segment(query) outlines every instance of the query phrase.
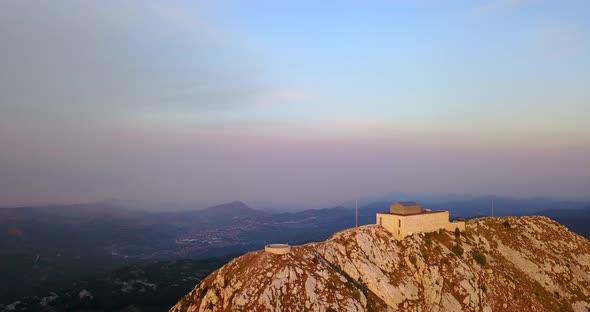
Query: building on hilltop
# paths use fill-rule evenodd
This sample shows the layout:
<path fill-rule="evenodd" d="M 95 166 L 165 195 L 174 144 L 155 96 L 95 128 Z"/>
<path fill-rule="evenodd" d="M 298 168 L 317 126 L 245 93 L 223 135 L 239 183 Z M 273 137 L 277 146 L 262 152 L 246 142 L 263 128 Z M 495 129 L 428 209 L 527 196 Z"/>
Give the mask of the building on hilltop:
<path fill-rule="evenodd" d="M 390 206 L 390 213 L 377 213 L 376 218 L 377 224 L 383 227 L 391 233 L 396 239 L 400 240 L 409 235 L 420 232 L 432 232 L 441 229 L 454 232 L 457 227 L 460 231 L 465 231 L 465 222 L 461 221 L 449 222 L 449 211 L 433 211 L 429 209 L 425 209 L 415 202 L 396 202 Z"/>

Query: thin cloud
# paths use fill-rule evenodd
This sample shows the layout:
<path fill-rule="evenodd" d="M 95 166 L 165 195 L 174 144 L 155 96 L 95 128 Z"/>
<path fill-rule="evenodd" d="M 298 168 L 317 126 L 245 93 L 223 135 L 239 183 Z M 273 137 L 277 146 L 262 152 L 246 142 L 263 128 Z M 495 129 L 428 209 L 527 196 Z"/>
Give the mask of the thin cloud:
<path fill-rule="evenodd" d="M 232 37 L 202 20 L 195 14 L 187 14 L 173 3 L 147 4 L 140 2 L 64 2 L 46 3 L 9 1 L 0 3 L 0 45 L 4 48 L 0 60 L 0 100 L 3 118 L 11 118 L 15 115 L 31 115 L 41 112 L 56 117 L 70 118 L 73 112 L 79 118 L 99 115 L 103 118 L 110 114 L 163 106 L 169 110 L 176 106 L 190 105 L 193 110 L 239 105 L 240 99 L 265 87 L 258 78 L 262 68 L 247 50 L 234 42 Z M 176 100 L 165 101 L 168 97 Z"/>
<path fill-rule="evenodd" d="M 582 31 L 575 24 L 567 23 L 562 23 L 558 24 L 553 24 L 545 25 L 536 30 L 531 36 L 529 44 L 530 50 L 536 52 L 535 54 L 546 57 L 551 58 L 567 59 L 576 58 L 583 55 L 586 55 L 588 47 L 588 42 Z"/>
<path fill-rule="evenodd" d="M 500 13 L 504 11 L 523 7 L 531 4 L 537 1 L 534 0 L 493 0 L 489 1 L 483 1 L 478 5 L 477 5 L 470 10 L 477 15 L 484 15 L 495 14 Z"/>

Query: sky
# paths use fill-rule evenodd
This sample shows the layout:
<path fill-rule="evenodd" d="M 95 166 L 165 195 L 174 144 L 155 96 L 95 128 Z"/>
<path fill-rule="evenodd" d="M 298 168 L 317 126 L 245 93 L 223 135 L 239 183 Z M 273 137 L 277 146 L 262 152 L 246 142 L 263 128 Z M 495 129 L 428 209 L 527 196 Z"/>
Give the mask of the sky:
<path fill-rule="evenodd" d="M 0 1 L 0 206 L 88 202 L 110 198 L 210 205 L 235 200 L 263 206 L 322 207 L 359 198 L 397 192 L 428 194 L 490 194 L 519 197 L 545 196 L 575 199 L 590 199 L 590 2 L 515 0 L 479 1 L 73 1 L 26 1 Z"/>

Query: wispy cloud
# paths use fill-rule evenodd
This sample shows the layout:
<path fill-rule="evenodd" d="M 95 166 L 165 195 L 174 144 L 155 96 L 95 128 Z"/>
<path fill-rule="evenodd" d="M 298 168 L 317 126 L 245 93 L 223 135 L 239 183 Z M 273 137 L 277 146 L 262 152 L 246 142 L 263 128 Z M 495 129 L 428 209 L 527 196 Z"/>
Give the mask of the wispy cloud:
<path fill-rule="evenodd" d="M 531 34 L 529 45 L 532 51 L 536 51 L 538 55 L 544 56 L 549 58 L 566 59 L 575 58 L 588 54 L 589 42 L 587 36 L 576 24 L 570 23 L 552 23 L 544 25 Z"/>
<path fill-rule="evenodd" d="M 3 50 L 0 59 L 0 103 L 3 114 L 0 118 L 6 119 L 24 115 L 32 116 L 41 113 L 58 118 L 99 116 L 104 119 L 109 114 L 162 107 L 170 111 L 177 107 L 196 110 L 230 106 L 242 103 L 241 99 L 256 93 L 264 87 L 260 77 L 262 66 L 235 37 L 206 22 L 192 10 L 184 10 L 178 3 L 108 2 L 101 3 L 68 1 L 51 3 L 41 3 L 29 1 L 5 1 L 0 4 L 0 44 Z"/>
<path fill-rule="evenodd" d="M 472 8 L 472 12 L 478 15 L 497 14 L 507 10 L 510 10 L 523 7 L 537 2 L 536 0 L 488 0 L 486 1 L 481 1 Z"/>

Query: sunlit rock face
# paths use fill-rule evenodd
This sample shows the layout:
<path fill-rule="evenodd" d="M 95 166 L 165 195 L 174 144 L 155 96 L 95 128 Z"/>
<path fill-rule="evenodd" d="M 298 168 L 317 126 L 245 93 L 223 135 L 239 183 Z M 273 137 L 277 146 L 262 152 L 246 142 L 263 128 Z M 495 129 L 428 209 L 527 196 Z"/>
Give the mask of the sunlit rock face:
<path fill-rule="evenodd" d="M 468 221 L 465 232 L 440 232 L 415 234 L 399 241 L 378 225 L 349 229 L 336 233 L 326 241 L 291 247 L 289 254 L 279 255 L 261 251 L 252 252 L 235 259 L 206 278 L 169 310 L 174 312 L 185 311 L 570 311 L 587 312 L 590 307 L 590 241 L 571 232 L 563 226 L 545 217 L 508 217 L 504 218 L 484 218 Z"/>

